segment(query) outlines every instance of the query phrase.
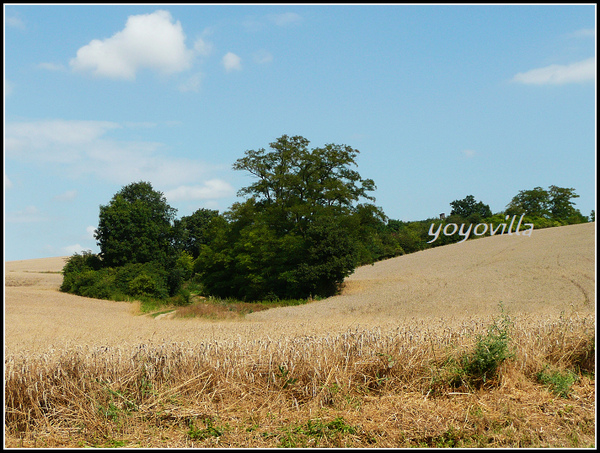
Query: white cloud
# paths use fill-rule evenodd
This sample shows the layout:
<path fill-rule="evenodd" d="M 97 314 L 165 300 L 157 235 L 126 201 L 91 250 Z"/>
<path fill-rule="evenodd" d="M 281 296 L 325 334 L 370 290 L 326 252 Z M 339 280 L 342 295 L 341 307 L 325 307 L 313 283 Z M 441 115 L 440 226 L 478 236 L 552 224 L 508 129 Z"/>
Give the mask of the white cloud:
<path fill-rule="evenodd" d="M 201 56 L 206 57 L 208 56 L 212 53 L 213 47 L 212 43 L 205 42 L 202 38 L 198 38 L 195 42 L 194 44 L 194 48 L 195 52 Z"/>
<path fill-rule="evenodd" d="M 475 156 L 476 153 L 477 152 L 471 149 L 465 149 L 461 151 L 463 152 L 462 153 L 465 158 L 471 158 Z"/>
<path fill-rule="evenodd" d="M 42 165 L 53 164 L 61 165 L 60 170 L 64 176 L 81 177 L 92 175 L 101 180 L 119 184 L 125 184 L 137 180 L 148 180 L 159 186 L 170 186 L 196 181 L 211 169 L 199 161 L 163 155 L 164 144 L 155 142 L 115 140 L 107 136 L 108 131 L 125 127 L 117 123 L 97 121 L 48 120 L 27 122 L 7 123 L 5 129 L 5 142 L 6 158 Z"/>
<path fill-rule="evenodd" d="M 90 226 L 86 227 L 86 238 L 90 239 L 95 240 L 95 236 L 96 228 L 95 226 Z"/>
<path fill-rule="evenodd" d="M 165 197 L 172 202 L 179 201 L 216 199 L 228 197 L 235 195 L 235 189 L 228 183 L 222 180 L 216 179 L 212 179 L 205 182 L 203 186 L 180 186 L 175 189 L 171 190 L 165 192 Z"/>
<path fill-rule="evenodd" d="M 222 62 L 226 71 L 226 72 L 230 72 L 234 70 L 241 70 L 241 58 L 235 54 L 231 52 L 229 52 L 223 57 Z"/>
<path fill-rule="evenodd" d="M 23 160 L 36 160 L 44 162 L 72 162 L 80 159 L 84 146 L 95 142 L 109 130 L 122 127 L 115 122 L 93 121 L 47 120 L 48 121 L 21 122 L 7 123 L 5 127 L 5 148 L 8 157 L 17 157 Z"/>
<path fill-rule="evenodd" d="M 512 80 L 519 83 L 535 85 L 557 85 L 571 83 L 578 83 L 590 81 L 594 81 L 596 74 L 596 59 L 593 57 L 585 60 L 566 65 L 559 65 L 555 64 L 521 73 L 514 76 Z"/>
<path fill-rule="evenodd" d="M 77 196 L 78 194 L 76 190 L 70 190 L 58 195 L 53 198 L 56 201 L 69 201 L 74 200 Z"/>
<path fill-rule="evenodd" d="M 58 63 L 46 62 L 42 62 L 44 63 L 39 63 L 38 66 L 41 70 L 42 69 L 50 71 L 62 71 L 66 69 L 62 64 Z"/>
<path fill-rule="evenodd" d="M 22 19 L 16 16 L 10 16 L 5 18 L 5 24 L 9 26 L 10 27 L 19 29 L 24 30 L 25 28 L 25 24 Z"/>
<path fill-rule="evenodd" d="M 84 250 L 88 250 L 79 244 L 73 244 L 75 245 L 71 245 L 63 247 L 62 250 L 66 255 L 72 255 L 76 253 L 81 254 Z"/>
<path fill-rule="evenodd" d="M 288 13 L 276 14 L 272 14 L 267 16 L 269 20 L 278 26 L 286 26 L 291 24 L 298 23 L 303 19 L 298 13 L 286 12 Z"/>
<path fill-rule="evenodd" d="M 260 64 L 270 63 L 273 59 L 273 55 L 269 52 L 263 49 L 260 50 L 254 53 L 253 57 L 255 63 Z"/>
<path fill-rule="evenodd" d="M 4 185 L 5 189 L 9 189 L 13 187 L 13 184 L 11 180 L 5 175 L 4 180 Z"/>
<path fill-rule="evenodd" d="M 14 86 L 12 82 L 6 79 L 4 79 L 4 90 L 5 96 L 11 95 L 14 91 Z"/>
<path fill-rule="evenodd" d="M 124 29 L 103 41 L 95 39 L 77 51 L 77 56 L 70 61 L 70 65 L 75 71 L 90 72 L 97 76 L 113 78 L 134 79 L 138 70 L 145 68 L 153 69 L 165 74 L 180 72 L 189 68 L 192 62 L 194 52 L 185 46 L 185 37 L 180 21 L 174 22 L 169 11 L 159 10 L 151 14 L 129 16 Z"/>
<path fill-rule="evenodd" d="M 596 34 L 595 29 L 591 28 L 589 29 L 581 29 L 567 35 L 568 37 L 573 38 L 594 38 Z"/>
<path fill-rule="evenodd" d="M 22 210 L 6 214 L 6 221 L 10 223 L 30 223 L 46 221 L 47 220 L 39 211 L 35 206 L 27 206 Z"/>
<path fill-rule="evenodd" d="M 199 92 L 202 78 L 202 73 L 196 73 L 190 77 L 184 82 L 179 85 L 178 90 L 181 92 Z"/>

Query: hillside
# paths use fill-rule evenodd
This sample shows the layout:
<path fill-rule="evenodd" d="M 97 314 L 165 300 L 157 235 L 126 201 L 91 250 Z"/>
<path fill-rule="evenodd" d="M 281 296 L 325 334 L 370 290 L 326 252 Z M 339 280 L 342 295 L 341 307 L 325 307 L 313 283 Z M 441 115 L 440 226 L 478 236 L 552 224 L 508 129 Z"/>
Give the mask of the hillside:
<path fill-rule="evenodd" d="M 531 237 L 505 235 L 485 238 L 444 246 L 394 258 L 358 268 L 346 281 L 342 295 L 304 307 L 289 307 L 250 315 L 251 319 L 296 318 L 329 318 L 333 316 L 359 316 L 375 317 L 384 320 L 402 318 L 479 316 L 497 312 L 497 305 L 501 300 L 508 310 L 529 313 L 559 314 L 562 310 L 593 311 L 595 298 L 595 222 L 534 231 Z"/>
<path fill-rule="evenodd" d="M 290 336 L 340 332 L 357 325 L 385 327 L 416 320 L 437 319 L 445 323 L 462 322 L 466 319 L 497 314 L 500 301 L 510 313 L 524 313 L 534 316 L 559 316 L 561 312 L 595 313 L 595 222 L 535 231 L 530 237 L 500 236 L 479 239 L 414 253 L 359 268 L 347 280 L 342 295 L 302 306 L 279 308 L 250 314 L 242 321 L 217 322 L 199 319 L 156 320 L 147 316 L 135 316 L 135 304 L 88 299 L 58 292 L 64 257 L 5 262 L 5 335 L 7 351 L 24 349 L 37 350 L 68 344 L 112 344 L 173 341 L 198 341 L 208 338 L 222 339 L 248 335 Z"/>

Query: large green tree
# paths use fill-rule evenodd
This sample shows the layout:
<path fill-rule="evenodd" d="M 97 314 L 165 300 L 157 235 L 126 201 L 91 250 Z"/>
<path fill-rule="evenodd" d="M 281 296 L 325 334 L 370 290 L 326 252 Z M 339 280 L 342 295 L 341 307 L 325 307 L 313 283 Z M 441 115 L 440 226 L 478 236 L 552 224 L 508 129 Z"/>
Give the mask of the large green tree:
<path fill-rule="evenodd" d="M 348 146 L 331 144 L 309 150 L 309 140 L 299 136 L 290 137 L 285 135 L 270 144 L 270 149 L 249 150 L 234 163 L 233 169 L 249 172 L 256 180 L 240 191 L 239 195 L 248 197 L 244 202 L 234 204 L 217 225 L 212 242 L 201 247 L 196 269 L 208 291 L 219 296 L 230 296 L 251 300 L 274 297 L 285 298 L 302 298 L 310 296 L 325 296 L 333 294 L 358 263 L 362 244 L 373 218 L 386 216 L 375 206 L 367 209 L 359 201 L 374 201 L 369 193 L 376 188 L 371 179 L 363 179 L 355 169 L 359 151 Z"/>
<path fill-rule="evenodd" d="M 115 267 L 133 263 L 156 262 L 163 266 L 171 265 L 175 257 L 173 222 L 175 218 L 176 210 L 170 206 L 161 192 L 155 191 L 150 183 L 141 181 L 124 186 L 120 191 L 116 193 L 108 204 L 100 206 L 99 223 L 95 235 L 100 251 L 100 256 L 104 267 Z"/>

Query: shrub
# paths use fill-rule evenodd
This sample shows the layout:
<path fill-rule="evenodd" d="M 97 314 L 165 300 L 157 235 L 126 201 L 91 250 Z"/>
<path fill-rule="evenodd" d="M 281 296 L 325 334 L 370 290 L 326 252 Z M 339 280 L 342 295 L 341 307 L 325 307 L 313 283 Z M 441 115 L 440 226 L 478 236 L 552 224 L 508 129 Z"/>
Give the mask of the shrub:
<path fill-rule="evenodd" d="M 510 318 L 502 311 L 501 321 L 495 320 L 492 325 L 488 327 L 486 335 L 479 336 L 473 352 L 465 355 L 456 363 L 452 363 L 455 367 L 453 375 L 449 383 L 453 386 L 465 385 L 468 387 L 480 387 L 490 380 L 497 376 L 498 369 L 504 361 L 514 356 L 509 347 L 509 330 L 512 324 Z"/>
<path fill-rule="evenodd" d="M 142 272 L 129 282 L 128 287 L 128 293 L 133 296 L 153 296 L 157 294 L 157 286 L 155 280 L 147 274 Z"/>
<path fill-rule="evenodd" d="M 78 285 L 78 281 L 81 274 L 87 271 L 97 271 L 102 267 L 102 263 L 99 257 L 88 250 L 89 251 L 84 251 L 80 254 L 76 253 L 67 259 L 66 263 L 62 270 L 63 276 L 63 281 L 61 285 L 60 290 L 64 292 L 71 292 L 72 288 Z"/>

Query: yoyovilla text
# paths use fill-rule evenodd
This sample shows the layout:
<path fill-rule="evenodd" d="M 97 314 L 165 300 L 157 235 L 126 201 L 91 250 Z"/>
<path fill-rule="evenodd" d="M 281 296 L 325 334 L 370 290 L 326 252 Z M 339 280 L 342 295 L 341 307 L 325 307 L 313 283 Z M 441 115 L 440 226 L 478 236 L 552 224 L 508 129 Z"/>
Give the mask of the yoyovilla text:
<path fill-rule="evenodd" d="M 429 230 L 429 236 L 433 236 L 433 239 L 427 242 L 431 243 L 438 239 L 441 232 L 446 236 L 452 236 L 457 233 L 464 238 L 458 242 L 463 242 L 467 240 L 472 232 L 476 236 L 480 236 L 485 235 L 488 231 L 491 236 L 498 234 L 502 235 L 506 233 L 508 235 L 521 235 L 530 237 L 535 225 L 529 223 L 525 223 L 526 230 L 520 231 L 522 220 L 525 214 L 522 214 L 514 231 L 512 230 L 517 216 L 513 216 L 509 225 L 505 223 L 498 224 L 495 228 L 493 224 L 480 223 L 474 226 L 469 223 L 468 228 L 465 232 L 465 224 L 458 225 L 454 223 L 446 224 L 442 231 L 442 224 L 438 225 L 437 231 L 433 232 L 435 225 L 432 223 Z M 505 219 L 507 222 L 510 217 L 508 214 Z M 508 225 L 508 232 L 505 231 Z"/>

